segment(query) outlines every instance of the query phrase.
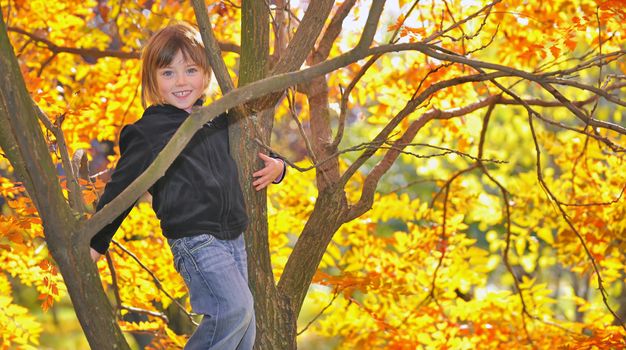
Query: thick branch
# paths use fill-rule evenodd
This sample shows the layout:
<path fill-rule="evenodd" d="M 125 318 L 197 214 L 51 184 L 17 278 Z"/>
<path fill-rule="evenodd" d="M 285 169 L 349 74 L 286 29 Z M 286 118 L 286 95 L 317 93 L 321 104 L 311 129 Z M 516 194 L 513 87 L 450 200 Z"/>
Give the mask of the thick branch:
<path fill-rule="evenodd" d="M 586 124 L 591 126 L 603 128 L 615 131 L 621 134 L 626 134 L 626 128 L 623 127 L 617 124 L 612 123 L 591 118 L 592 117 L 586 115 L 579 107 L 575 105 L 565 97 L 555 88 L 551 85 L 545 82 L 539 81 L 538 83 L 566 107 L 577 117 Z M 591 86 L 587 86 L 573 82 L 568 82 L 564 85 L 573 85 L 583 89 L 593 89 L 593 92 L 600 96 L 607 98 L 610 101 L 622 105 L 626 107 L 626 103 L 614 98 L 603 90 Z"/>
<path fill-rule="evenodd" d="M 264 0 L 243 0 L 242 5 L 242 36 L 241 40 L 243 53 L 241 57 L 239 68 L 239 78 L 238 85 L 242 86 L 254 81 L 259 80 L 267 76 L 269 61 L 269 18 L 270 12 L 268 7 Z"/>
<path fill-rule="evenodd" d="M 34 41 L 45 45 L 47 49 L 56 54 L 61 53 L 68 53 L 95 58 L 112 57 L 123 59 L 140 59 L 140 52 L 136 51 L 126 52 L 128 51 L 112 50 L 103 50 L 91 48 L 79 48 L 55 45 L 52 41 L 29 32 L 21 28 L 15 27 L 9 27 L 7 31 L 18 33 L 26 36 Z M 233 52 L 239 54 L 240 52 L 240 47 L 231 43 L 218 43 L 222 51 Z"/>
<path fill-rule="evenodd" d="M 368 18 L 367 19 L 359 42 L 355 48 L 355 50 L 365 50 L 371 46 L 381 15 L 383 10 L 385 1 L 380 1 L 373 1 L 372 5 L 368 14 Z"/>
<path fill-rule="evenodd" d="M 57 175 L 42 134 L 34 104 L 27 90 L 11 45 L 9 41 L 1 11 L 0 12 L 0 125 L 0 144 L 17 171 L 37 209 L 43 223 L 46 242 L 50 252 L 57 263 L 66 283 L 78 318 L 92 348 L 103 349 L 130 349 L 114 319 L 113 312 L 100 285 L 95 267 L 89 258 L 88 247 L 86 240 L 77 239 L 76 222 L 62 194 Z M 98 317 L 94 317 L 93 310 L 98 310 Z"/>
<path fill-rule="evenodd" d="M 333 7 L 334 1 L 328 0 L 318 0 L 310 3 L 303 17 L 293 38 L 289 44 L 284 55 L 269 75 L 275 75 L 296 70 L 300 67 L 313 48 L 316 41 L 322 30 L 324 23 Z"/>
<path fill-rule="evenodd" d="M 301 71 L 282 74 L 261 80 L 229 92 L 209 106 L 200 109 L 192 114 L 181 126 L 166 146 L 144 173 L 139 177 L 119 195 L 83 225 L 81 239 L 86 243 L 97 232 L 119 215 L 124 208 L 128 208 L 133 202 L 160 178 L 189 141 L 193 135 L 202 125 L 218 115 L 241 104 L 269 93 L 283 90 L 287 88 L 309 80 L 317 76 L 325 74 L 352 63 L 366 56 L 367 52 L 361 53 L 351 51 L 334 59 Z M 393 51 L 391 46 L 386 49 Z"/>
<path fill-rule="evenodd" d="M 350 210 L 347 221 L 353 220 L 354 218 L 358 217 L 370 209 L 373 203 L 375 191 L 378 183 L 381 178 L 390 168 L 406 146 L 413 140 L 419 130 L 430 121 L 434 119 L 448 119 L 465 115 L 488 105 L 492 105 L 498 101 L 499 97 L 496 95 L 465 107 L 450 111 L 442 111 L 435 109 L 429 111 L 413 122 L 407 129 L 403 136 L 394 143 L 395 148 L 387 152 L 384 157 L 373 169 L 366 177 L 360 199 Z M 483 157 L 480 154 L 478 158 Z"/>
<path fill-rule="evenodd" d="M 356 0 L 350 0 L 343 2 L 337 10 L 330 23 L 326 29 L 318 46 L 312 56 L 313 65 L 319 63 L 326 59 L 327 59 L 333 44 L 340 33 L 342 28 L 343 22 L 356 2 Z"/>
<path fill-rule="evenodd" d="M 391 150 L 386 153 L 384 157 L 367 176 L 364 182 L 360 199 L 355 205 L 351 207 L 349 213 L 346 218 L 346 222 L 353 220 L 369 210 L 372 206 L 377 185 L 380 179 L 390 168 L 401 153 L 399 150 Z M 420 129 L 436 116 L 432 113 L 426 113 L 412 123 L 402 137 L 394 143 L 402 143 L 407 144 L 412 140 Z M 400 150 L 405 148 L 401 145 Z"/>
<path fill-rule="evenodd" d="M 302 20 L 294 37 L 287 48 L 286 53 L 281 59 L 269 75 L 274 75 L 292 71 L 299 68 L 313 48 L 314 44 L 321 32 L 325 20 L 328 16 L 332 8 L 334 1 L 322 0 L 311 2 Z M 384 1 L 374 1 L 370 10 L 366 24 L 358 45 L 351 52 L 357 55 L 365 52 L 371 43 L 384 5 Z M 282 95 L 282 92 L 269 95 L 255 103 L 254 110 L 262 110 L 274 105 Z"/>

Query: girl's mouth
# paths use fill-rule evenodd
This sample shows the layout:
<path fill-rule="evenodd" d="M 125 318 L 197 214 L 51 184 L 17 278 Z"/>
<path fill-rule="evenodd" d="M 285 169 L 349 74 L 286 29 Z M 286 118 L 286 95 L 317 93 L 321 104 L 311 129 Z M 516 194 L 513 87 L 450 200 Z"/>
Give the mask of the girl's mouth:
<path fill-rule="evenodd" d="M 173 92 L 173 95 L 179 98 L 189 96 L 187 95 L 191 94 L 191 90 L 184 90 L 186 91 Z"/>

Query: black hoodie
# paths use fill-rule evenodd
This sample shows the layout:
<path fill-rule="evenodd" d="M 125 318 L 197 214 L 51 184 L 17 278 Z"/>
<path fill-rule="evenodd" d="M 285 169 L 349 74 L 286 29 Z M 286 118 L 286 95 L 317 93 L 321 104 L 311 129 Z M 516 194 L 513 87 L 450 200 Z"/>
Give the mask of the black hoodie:
<path fill-rule="evenodd" d="M 148 190 L 153 197 L 152 205 L 160 222 L 164 236 L 168 238 L 178 238 L 205 233 L 209 233 L 220 239 L 233 239 L 239 236 L 246 228 L 248 221 L 235 163 L 229 152 L 228 124 L 227 115 L 222 114 L 202 127 L 192 138 L 164 175 Z M 96 209 L 99 210 L 116 197 L 151 164 L 190 113 L 170 105 L 155 105 L 146 109 L 141 119 L 134 123 L 123 128 L 119 142 L 121 155 L 110 181 L 106 186 Z M 132 208 L 131 206 L 93 237 L 90 246 L 103 255 L 108 248 L 112 237 Z"/>

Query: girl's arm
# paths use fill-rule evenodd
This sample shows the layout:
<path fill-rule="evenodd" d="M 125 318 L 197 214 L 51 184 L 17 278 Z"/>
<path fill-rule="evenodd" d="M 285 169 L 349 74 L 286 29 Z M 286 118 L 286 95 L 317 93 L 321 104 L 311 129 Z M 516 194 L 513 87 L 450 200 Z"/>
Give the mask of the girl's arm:
<path fill-rule="evenodd" d="M 108 182 L 102 195 L 95 210 L 98 211 L 115 198 L 146 169 L 152 160 L 152 156 L 148 141 L 142 133 L 133 125 L 129 125 L 122 130 L 120 140 L 120 150 L 121 156 L 109 182 Z M 108 249 L 110 242 L 120 225 L 132 209 L 133 205 L 131 205 L 109 224 L 102 229 L 92 238 L 90 243 L 92 259 L 97 260 L 95 253 L 104 254 Z"/>

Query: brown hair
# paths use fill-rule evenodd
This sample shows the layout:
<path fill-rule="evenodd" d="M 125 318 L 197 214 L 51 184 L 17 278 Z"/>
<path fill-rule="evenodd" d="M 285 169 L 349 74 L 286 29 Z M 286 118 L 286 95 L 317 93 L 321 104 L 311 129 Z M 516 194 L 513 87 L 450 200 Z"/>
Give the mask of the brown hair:
<path fill-rule="evenodd" d="M 156 74 L 158 69 L 170 65 L 176 54 L 181 51 L 185 59 L 192 61 L 205 71 L 206 77 L 206 88 L 208 87 L 211 71 L 200 34 L 196 28 L 185 22 L 175 22 L 177 23 L 171 24 L 155 33 L 149 40 L 142 52 L 142 104 L 144 108 L 152 104 L 161 104 L 163 100 L 158 91 L 157 78 Z"/>

